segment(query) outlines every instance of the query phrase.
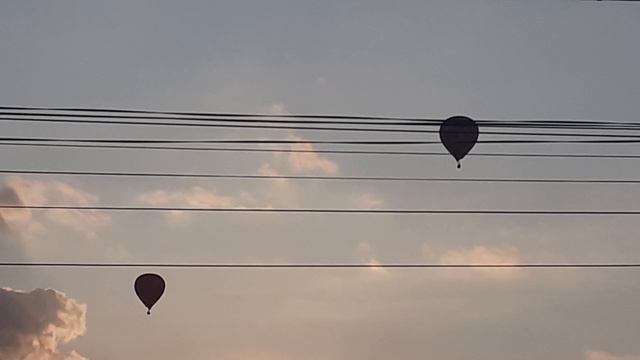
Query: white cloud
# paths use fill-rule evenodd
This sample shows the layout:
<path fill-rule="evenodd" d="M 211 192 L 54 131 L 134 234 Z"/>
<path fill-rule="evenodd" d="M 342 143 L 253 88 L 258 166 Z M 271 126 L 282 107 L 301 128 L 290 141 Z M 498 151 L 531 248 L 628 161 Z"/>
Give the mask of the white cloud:
<path fill-rule="evenodd" d="M 31 215 L 30 211 L 23 209 L 0 209 L 0 215 L 8 227 L 22 227 L 28 224 L 31 219 Z M 4 187 L 0 189 L 0 203 L 7 205 L 21 205 L 22 201 L 17 192 L 12 187 Z"/>
<path fill-rule="evenodd" d="M 497 247 L 473 246 L 475 247 L 450 250 L 444 254 L 441 260 L 442 264 L 480 264 L 484 265 L 489 264 L 519 264 L 519 258 L 518 251 L 512 247 L 505 247 L 501 248 Z"/>
<path fill-rule="evenodd" d="M 365 193 L 358 195 L 353 198 L 352 203 L 355 208 L 364 209 L 379 209 L 384 208 L 386 202 L 382 198 L 375 194 L 369 193 Z"/>
<path fill-rule="evenodd" d="M 455 264 L 478 265 L 488 265 L 492 264 L 503 265 L 515 265 L 520 263 L 520 258 L 518 250 L 512 246 L 498 247 L 474 246 L 469 248 L 463 248 L 450 250 L 440 257 L 440 263 L 450 265 Z M 508 279 L 512 278 L 519 273 L 516 269 L 503 268 L 495 269 L 480 268 L 474 270 L 491 278 L 500 279 Z"/>
<path fill-rule="evenodd" d="M 389 274 L 388 270 L 384 268 L 379 266 L 381 263 L 380 261 L 373 257 L 372 257 L 367 261 L 367 265 L 372 266 L 368 268 L 370 271 L 375 273 L 378 274 L 388 275 Z"/>
<path fill-rule="evenodd" d="M 362 262 L 366 263 L 368 265 L 373 266 L 368 268 L 369 271 L 378 274 L 382 274 L 386 275 L 390 273 L 384 268 L 376 266 L 382 264 L 374 254 L 373 250 L 370 244 L 366 242 L 360 242 L 357 246 L 356 251 L 360 258 Z"/>
<path fill-rule="evenodd" d="M 250 194 L 243 192 L 236 196 L 222 195 L 213 190 L 206 189 L 200 186 L 194 186 L 189 189 L 176 191 L 157 190 L 139 195 L 135 201 L 142 204 L 154 206 L 168 206 L 183 207 L 206 208 L 244 208 L 253 205 L 257 202 Z M 181 211 L 171 211 L 167 213 L 167 219 L 171 225 L 183 225 L 188 224 L 191 218 L 188 213 Z"/>
<path fill-rule="evenodd" d="M 95 237 L 98 230 L 110 224 L 111 220 L 109 215 L 95 211 L 75 210 L 48 210 L 43 212 L 44 219 L 34 220 L 34 212 L 27 209 L 4 209 L 1 213 L 11 226 L 23 229 L 27 237 L 31 234 L 41 235 L 46 227 L 38 222 L 45 219 L 55 224 L 82 234 L 90 238 Z M 13 176 L 6 179 L 6 184 L 16 195 L 18 200 L 13 202 L 28 205 L 66 205 L 89 206 L 97 204 L 99 199 L 96 195 L 81 190 L 67 183 L 54 180 L 49 181 L 41 180 L 35 180 Z"/>
<path fill-rule="evenodd" d="M 177 191 L 171 192 L 163 190 L 159 190 L 142 194 L 137 197 L 137 202 L 155 206 L 179 206 L 202 207 L 232 207 L 237 205 L 237 199 L 233 197 L 221 195 L 214 191 L 206 189 L 200 186 L 195 186 L 185 191 Z"/>
<path fill-rule="evenodd" d="M 277 176 L 281 175 L 277 169 L 270 163 L 264 163 L 258 168 L 257 173 L 258 175 L 269 176 Z M 273 179 L 273 181 L 280 183 L 286 183 L 288 179 Z"/>
<path fill-rule="evenodd" d="M 86 333 L 86 305 L 82 304 L 60 292 L 52 289 L 36 289 L 29 292 L 0 288 L 0 343 L 0 358 L 10 360 L 82 360 L 86 358 L 73 351 L 68 354 L 61 353 L 59 346 L 70 342 Z"/>
<path fill-rule="evenodd" d="M 310 143 L 290 144 L 290 150 L 297 150 L 305 152 L 291 152 L 287 157 L 287 162 L 288 170 L 297 173 L 307 173 L 311 174 L 316 173 L 337 174 L 339 170 L 337 163 L 325 157 L 320 155 L 314 151 L 314 146 Z M 273 103 L 267 112 L 274 115 L 283 115 L 290 114 L 285 103 Z M 293 140 L 304 141 L 304 139 L 290 132 L 289 139 Z M 282 154 L 276 154 L 276 158 L 280 158 Z M 267 166 L 273 167 L 267 163 Z"/>
<path fill-rule="evenodd" d="M 59 210 L 55 211 L 49 211 L 46 213 L 46 217 L 53 222 L 73 230 L 84 235 L 89 238 L 95 238 L 97 235 L 97 230 L 107 226 L 111 223 L 109 216 L 95 211 L 77 210 Z"/>
<path fill-rule="evenodd" d="M 312 144 L 308 143 L 299 143 L 295 144 L 291 144 L 290 149 L 304 151 L 306 152 L 293 152 L 288 155 L 288 164 L 292 171 L 299 173 L 323 173 L 333 175 L 338 173 L 339 169 L 337 163 L 325 157 L 321 156 L 317 153 L 313 152 L 314 148 Z M 295 140 L 305 140 L 297 137 L 291 137 Z"/>
<path fill-rule="evenodd" d="M 6 180 L 7 185 L 16 191 L 24 203 L 32 205 L 44 205 L 58 202 L 67 201 L 76 205 L 90 205 L 95 203 L 99 200 L 97 196 L 81 190 L 67 183 L 55 180 L 34 180 L 15 176 L 9 176 Z"/>
<path fill-rule="evenodd" d="M 257 172 L 259 175 L 270 176 L 275 176 L 280 175 L 278 171 L 274 168 L 272 164 L 268 163 L 264 163 L 258 168 Z"/>
<path fill-rule="evenodd" d="M 594 351 L 590 351 L 585 354 L 585 360 L 640 360 L 640 355 L 624 355 L 626 356 L 613 355 L 609 353 L 603 352 Z"/>
<path fill-rule="evenodd" d="M 264 207 L 295 207 L 298 201 L 298 189 L 292 182 L 286 179 L 273 179 L 268 181 L 268 188 L 260 192 L 261 196 L 261 200 L 265 203 Z M 262 164 L 257 171 L 258 175 L 275 176 L 282 175 L 278 169 L 272 164 L 267 162 Z"/>

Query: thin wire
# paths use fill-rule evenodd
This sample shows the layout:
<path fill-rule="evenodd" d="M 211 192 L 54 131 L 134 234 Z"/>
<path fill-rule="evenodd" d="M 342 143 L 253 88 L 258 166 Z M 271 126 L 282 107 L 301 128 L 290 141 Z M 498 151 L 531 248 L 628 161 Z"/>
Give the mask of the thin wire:
<path fill-rule="evenodd" d="M 39 119 L 9 118 L 0 118 L 0 121 L 40 122 L 68 123 L 119 125 L 152 126 L 168 126 L 210 128 L 239 128 L 260 129 L 283 130 L 303 130 L 326 131 L 370 132 L 408 133 L 437 133 L 433 130 L 397 129 L 381 128 L 364 128 L 342 127 L 322 127 L 300 126 L 280 126 L 227 124 L 193 123 L 177 122 L 149 122 L 127 121 L 86 120 L 60 119 Z"/>
<path fill-rule="evenodd" d="M 244 118 L 248 117 L 259 118 L 288 118 L 311 119 L 334 119 L 357 120 L 387 120 L 410 121 L 440 121 L 443 119 L 412 118 L 408 117 L 361 116 L 343 115 L 326 115 L 304 114 L 253 114 L 231 113 L 192 112 L 176 112 L 162 111 L 140 110 L 112 109 L 102 108 L 72 108 L 50 107 L 34 107 L 12 106 L 0 106 L 0 110 L 42 111 L 73 112 L 104 113 L 121 113 L 144 114 L 168 115 L 202 117 L 235 117 Z"/>
<path fill-rule="evenodd" d="M 345 121 L 322 117 L 318 117 L 311 119 L 294 119 L 296 120 L 284 119 L 279 115 L 265 116 L 261 118 L 230 116 L 221 117 L 215 116 L 211 117 L 193 116 L 150 116 L 110 114 L 89 114 L 67 113 L 22 112 L 8 111 L 0 111 L 0 116 L 19 116 L 65 118 L 120 119 L 141 120 L 186 120 L 204 122 L 222 122 L 245 123 L 274 123 L 297 124 L 341 124 L 376 125 L 395 125 L 418 126 L 434 125 L 441 123 L 445 119 L 424 119 L 423 121 L 417 122 L 406 120 L 394 121 L 378 119 L 366 119 L 372 121 L 368 121 L 359 119 L 355 120 Z"/>
<path fill-rule="evenodd" d="M 615 210 L 611 211 L 571 210 L 439 210 L 417 209 L 331 209 L 309 208 L 214 208 L 192 207 L 157 207 L 135 206 L 87 206 L 65 205 L 22 205 L 0 204 L 0 209 L 58 210 L 103 211 L 149 212 L 165 212 L 174 211 L 220 213 L 297 213 L 304 214 L 312 213 L 335 214 L 407 214 L 456 215 L 640 215 L 640 211 Z"/>
<path fill-rule="evenodd" d="M 146 114 L 199 117 L 259 118 L 286 118 L 309 119 L 332 119 L 355 120 L 379 120 L 402 121 L 431 122 L 441 123 L 444 119 L 411 117 L 398 117 L 350 115 L 331 115 L 309 114 L 271 114 L 227 113 L 195 112 L 182 112 L 139 110 L 116 109 L 100 108 L 74 108 L 52 107 L 35 107 L 13 106 L 0 106 L 0 110 L 41 111 L 72 112 L 104 113 L 119 114 Z M 544 124 L 575 124 L 624 125 L 635 124 L 628 122 L 614 122 L 598 121 L 576 120 L 521 120 L 517 122 L 528 122 Z M 494 123 L 507 123 L 510 121 L 498 120 L 477 120 L 477 122 L 483 123 L 487 122 Z"/>
<path fill-rule="evenodd" d="M 368 140 L 364 141 L 354 140 L 296 140 L 262 139 L 227 139 L 218 140 L 198 139 L 194 140 L 188 139 L 163 139 L 159 140 L 151 139 L 91 139 L 69 138 L 7 137 L 0 137 L 0 141 L 21 142 L 71 143 L 103 143 L 126 144 L 309 144 L 332 145 L 432 145 L 441 145 L 442 141 L 400 140 Z M 499 140 L 480 140 L 472 143 L 493 144 L 633 144 L 640 143 L 640 138 L 638 139 L 610 140 Z M 456 143 L 462 144 L 471 143 L 467 141 L 460 141 Z"/>
<path fill-rule="evenodd" d="M 127 144 L 293 144 L 314 144 L 337 145 L 426 145 L 441 144 L 441 141 L 424 141 L 418 140 L 396 141 L 391 140 L 371 141 L 360 141 L 356 140 L 352 141 L 328 140 L 295 140 L 261 139 L 242 139 L 200 140 L 164 139 L 160 140 L 150 139 L 77 139 L 71 138 L 67 139 L 61 138 L 41 138 L 31 137 L 27 138 L 21 137 L 0 137 L 0 141 L 21 142 L 74 143 L 104 143 Z M 636 142 L 640 142 L 639 138 Z"/>
<path fill-rule="evenodd" d="M 379 155 L 402 156 L 451 156 L 450 154 L 442 152 L 400 151 L 380 151 L 358 150 L 327 150 L 281 149 L 241 148 L 195 147 L 150 146 L 114 145 L 63 144 L 12 143 L 8 142 L 0 142 L 0 146 L 25 147 L 70 148 L 95 149 L 145 150 L 192 151 L 221 152 L 250 152 L 273 153 L 309 153 L 330 154 L 353 155 Z M 529 158 L 566 158 L 613 159 L 640 159 L 640 155 L 636 155 L 614 154 L 610 155 L 602 154 L 553 154 L 531 153 L 471 153 L 466 156 L 479 157 L 506 157 Z"/>
<path fill-rule="evenodd" d="M 158 126 L 181 126 L 233 128 L 278 129 L 301 130 L 336 130 L 394 132 L 417 133 L 435 133 L 429 130 L 362 128 L 328 127 L 311 127 L 277 126 L 225 124 L 221 124 L 174 122 L 154 122 L 89 120 L 65 119 L 46 119 L 18 117 L 3 117 L 0 121 L 45 122 L 77 123 L 94 124 Z M 484 127 L 528 129 L 597 130 L 615 131 L 619 130 L 630 131 L 640 131 L 640 124 L 630 123 L 623 125 L 604 125 L 576 123 L 565 124 L 546 122 L 527 122 L 523 121 L 515 122 L 488 122 L 476 121 Z M 342 125 L 375 125 L 412 126 L 439 127 L 442 123 L 442 119 L 437 122 L 413 123 L 354 122 L 324 121 L 307 121 L 265 120 L 261 122 L 274 123 L 294 123 L 298 124 L 335 123 Z M 210 119 L 211 121 L 220 122 L 257 122 L 249 119 Z M 488 132 L 492 134 L 512 134 L 510 133 L 498 133 Z M 201 119 L 188 119 L 198 121 L 206 121 Z M 147 119 L 162 119 L 151 117 Z M 187 119 L 175 118 L 179 120 L 187 120 Z"/>
<path fill-rule="evenodd" d="M 356 176 L 309 176 L 287 175 L 260 175 L 193 173 L 170 173 L 148 172 L 116 172 L 94 171 L 62 171 L 40 170 L 20 170 L 0 169 L 0 174 L 56 175 L 71 176 L 97 176 L 120 177 L 155 177 L 178 178 L 202 178 L 225 179 L 272 179 L 301 180 L 342 181 L 371 181 L 394 182 L 478 182 L 483 183 L 487 182 L 508 183 L 582 183 L 605 184 L 640 184 L 640 180 L 604 179 L 510 179 L 488 178 L 437 178 L 415 177 L 378 177 Z"/>
<path fill-rule="evenodd" d="M 107 120 L 52 119 L 16 117 L 1 117 L 0 121 L 29 122 L 44 122 L 61 123 L 113 125 L 160 126 L 231 128 L 269 129 L 278 130 L 302 130 L 325 131 L 370 132 L 409 133 L 439 133 L 439 130 L 411 129 L 369 128 L 337 127 L 284 126 L 261 125 L 218 124 L 204 123 L 169 122 L 150 122 Z M 554 137 L 593 137 L 616 138 L 636 138 L 640 135 L 622 134 L 563 133 L 525 132 L 483 131 L 482 134 L 495 135 L 549 136 Z M 318 121 L 312 122 L 306 121 L 301 124 L 310 123 L 352 125 L 375 125 L 414 126 L 440 126 L 441 122 L 436 124 L 402 123 L 353 122 L 325 121 Z M 250 122 L 273 123 L 300 123 L 299 121 L 277 120 L 220 119 L 210 119 L 217 122 Z M 179 120 L 180 118 L 129 117 L 119 116 L 103 116 L 107 118 L 160 119 L 170 119 Z M 640 130 L 640 128 L 605 128 L 596 129 L 584 126 L 580 129 L 601 130 Z M 523 128 L 529 127 L 521 123 L 521 127 L 513 124 L 512 127 Z M 574 129 L 563 127 L 554 127 L 549 128 Z M 0 113 L 0 115 L 13 114 L 15 113 Z M 200 119 L 188 119 L 191 120 L 204 121 Z M 530 126 L 534 128 L 539 128 L 539 126 Z M 503 123 L 501 127 L 507 127 Z M 70 115 L 58 115 L 62 116 L 72 116 Z"/>
<path fill-rule="evenodd" d="M 262 263 L 243 264 L 233 263 L 117 263 L 59 262 L 0 262 L 0 267 L 16 267 L 81 268 L 175 268 L 206 269 L 329 269 L 347 269 L 360 268 L 375 269 L 379 268 L 388 269 L 512 269 L 516 268 L 533 269 L 551 269 L 566 268 L 581 269 L 590 268 L 594 269 L 601 268 L 619 269 L 624 268 L 640 268 L 640 263 L 550 263 L 528 264 L 414 264 L 350 264 L 342 263 L 338 264 L 320 263 L 274 264 Z"/>
<path fill-rule="evenodd" d="M 298 119 L 294 120 L 286 119 L 282 119 L 277 115 L 270 118 L 260 118 L 222 117 L 194 117 L 172 116 L 149 116 L 115 115 L 111 114 L 107 115 L 85 114 L 55 113 L 12 112 L 0 111 L 0 116 L 21 116 L 15 120 L 23 119 L 44 120 L 63 120 L 59 118 L 92 119 L 115 119 L 138 120 L 177 120 L 198 121 L 199 123 L 214 122 L 249 123 L 268 124 L 316 124 L 361 125 L 426 126 L 439 126 L 445 119 L 428 119 L 418 122 L 410 121 L 406 120 L 402 121 L 374 120 L 370 121 L 356 120 L 352 120 L 346 121 L 327 118 L 315 118 L 323 120 L 307 119 Z M 56 119 L 44 119 L 41 117 L 52 118 Z M 33 118 L 35 116 L 40 118 Z"/>

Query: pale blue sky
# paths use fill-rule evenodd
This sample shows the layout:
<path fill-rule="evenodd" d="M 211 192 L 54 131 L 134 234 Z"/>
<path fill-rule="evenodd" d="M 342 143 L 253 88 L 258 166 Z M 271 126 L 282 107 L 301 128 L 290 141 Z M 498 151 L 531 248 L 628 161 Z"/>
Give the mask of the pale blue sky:
<path fill-rule="evenodd" d="M 593 3 L 575 0 L 337 1 L 126 1 L 22 1 L 0 3 L 0 105 L 105 107 L 230 112 L 332 113 L 435 117 L 463 114 L 480 119 L 572 119 L 638 121 L 640 5 Z M 134 296 L 132 284 L 139 270 L 32 270 L 0 269 L 0 287 L 27 290 L 37 287 L 55 288 L 87 306 L 87 333 L 64 347 L 92 360 L 126 359 L 263 360 L 298 359 L 476 359 L 639 360 L 640 286 L 636 270 L 530 271 L 494 273 L 467 271 L 229 271 L 164 270 L 168 291 L 150 318 Z M 457 261 L 579 262 L 636 261 L 640 255 L 634 217 L 602 218 L 284 215 L 87 214 L 4 214 L 13 232 L 0 239 L 0 260 L 207 262 L 438 262 Z M 26 201 L 122 204 L 163 202 L 181 205 L 193 201 L 222 206 L 440 208 L 459 209 L 636 209 L 640 198 L 634 185 L 416 184 L 318 183 L 141 179 L 12 177 L 3 179 Z M 640 178 L 637 162 L 617 160 L 467 158 L 459 172 L 451 159 L 329 156 L 296 158 L 266 154 L 50 150 L 2 148 L 0 168 L 245 173 L 264 171 L 301 174 L 503 177 Z M 190 130 L 1 123 L 2 136 L 263 138 L 296 136 L 307 140 L 391 136 L 314 132 Z M 519 146 L 518 151 L 638 153 L 638 145 L 582 146 Z M 486 144 L 475 151 L 515 149 Z"/>

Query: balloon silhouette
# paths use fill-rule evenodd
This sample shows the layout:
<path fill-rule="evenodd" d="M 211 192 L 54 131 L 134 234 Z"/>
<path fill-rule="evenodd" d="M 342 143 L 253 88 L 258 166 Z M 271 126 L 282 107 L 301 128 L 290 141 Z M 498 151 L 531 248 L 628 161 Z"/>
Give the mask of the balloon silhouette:
<path fill-rule="evenodd" d="M 478 126 L 473 119 L 463 116 L 456 116 L 449 118 L 442 123 L 439 132 L 441 141 L 450 154 L 456 159 L 458 168 L 460 168 L 460 161 L 464 156 L 468 154 L 475 144 L 478 138 L 479 134 Z"/>
<path fill-rule="evenodd" d="M 165 283 L 162 277 L 156 274 L 148 273 L 140 275 L 135 281 L 134 286 L 136 294 L 148 310 L 146 315 L 150 315 L 150 310 L 163 294 L 165 289 Z"/>

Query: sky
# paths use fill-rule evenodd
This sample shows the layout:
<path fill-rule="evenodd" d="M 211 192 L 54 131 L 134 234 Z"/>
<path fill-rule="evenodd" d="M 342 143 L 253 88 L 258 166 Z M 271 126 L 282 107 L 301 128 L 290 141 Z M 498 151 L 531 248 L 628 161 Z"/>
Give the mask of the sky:
<path fill-rule="evenodd" d="M 237 0 L 233 1 L 22 1 L 0 3 L 0 104 L 7 106 L 103 107 L 183 111 L 344 114 L 441 118 L 462 114 L 478 119 L 567 119 L 638 121 L 640 5 L 629 3 L 609 3 L 572 0 L 340 1 Z M 133 292 L 133 281 L 144 269 L 50 269 L 0 268 L 0 358 L 10 360 L 211 359 L 232 360 L 383 359 L 640 360 L 640 287 L 637 270 L 586 269 L 580 270 L 392 270 L 386 269 L 238 270 L 147 269 L 163 275 L 168 290 L 149 316 Z M 0 261 L 294 263 L 436 263 L 637 262 L 640 251 L 634 217 L 555 217 L 403 215 L 114 213 L 83 211 L 36 211 L 0 210 Z M 28 176 L 2 177 L 1 203 L 219 207 L 636 210 L 640 197 L 634 185 L 546 184 L 376 183 Z M 258 174 L 536 178 L 640 178 L 634 160 L 467 157 L 459 171 L 451 158 L 292 154 L 210 153 L 24 148 L 2 147 L 1 169 L 191 172 Z M 154 128 L 1 122 L 2 136 L 140 138 L 415 139 L 417 135 L 349 134 L 331 132 Z M 639 145 L 479 145 L 472 151 L 639 153 Z M 312 144 L 298 144 L 297 148 L 313 150 Z"/>

